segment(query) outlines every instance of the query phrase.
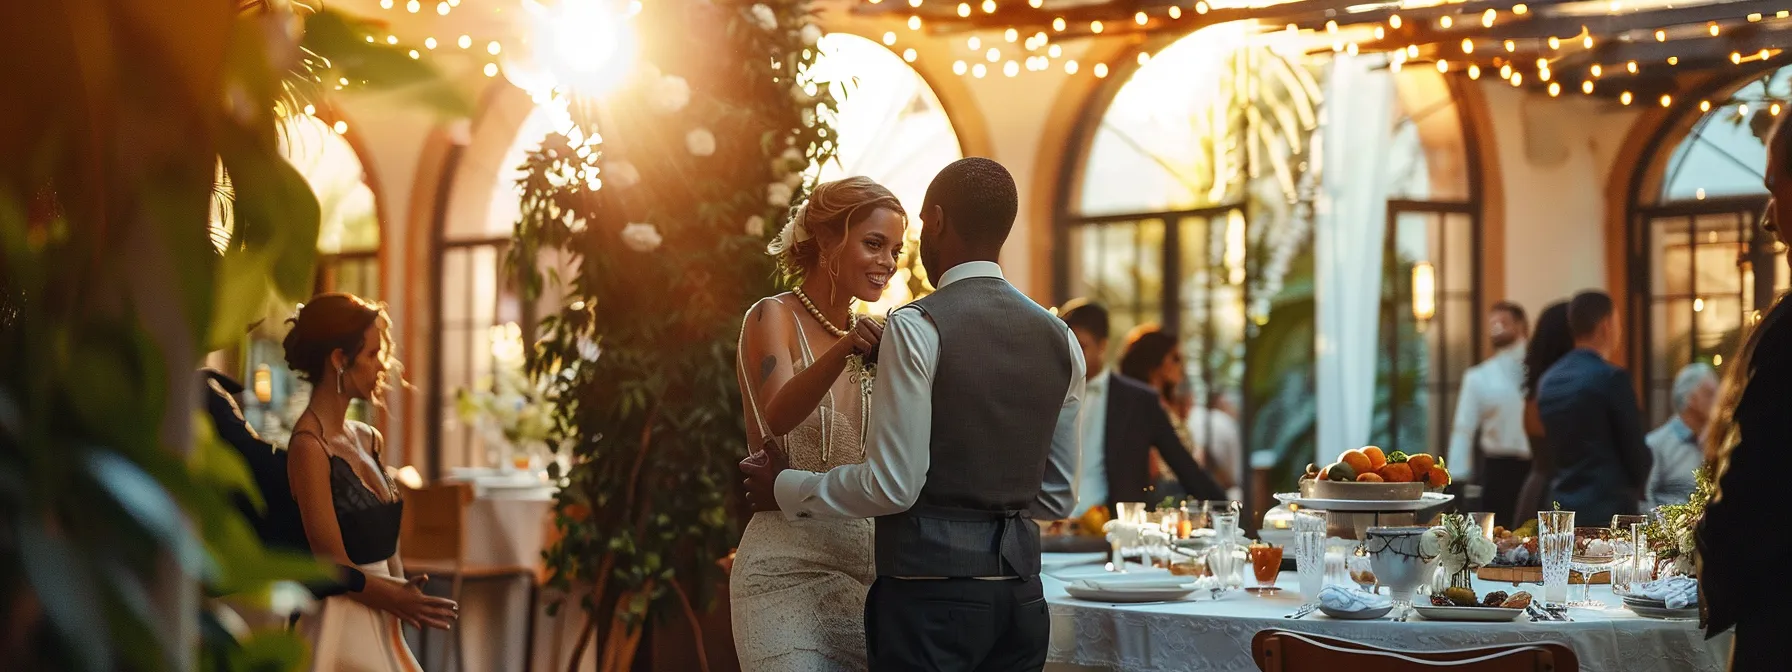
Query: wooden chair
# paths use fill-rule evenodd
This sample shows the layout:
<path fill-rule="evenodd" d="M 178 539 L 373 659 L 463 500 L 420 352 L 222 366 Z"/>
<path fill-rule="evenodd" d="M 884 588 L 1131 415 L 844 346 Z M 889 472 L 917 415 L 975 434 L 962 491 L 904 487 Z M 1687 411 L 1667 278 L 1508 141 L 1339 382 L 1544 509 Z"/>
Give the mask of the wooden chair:
<path fill-rule="evenodd" d="M 463 580 L 523 576 L 530 578 L 529 612 L 525 637 L 524 668 L 529 668 L 532 645 L 538 569 L 533 566 L 467 566 L 467 509 L 476 496 L 473 486 L 467 483 L 440 483 L 416 489 L 404 489 L 405 504 L 400 533 L 400 552 L 405 571 L 408 575 L 428 574 L 434 577 L 446 576 L 451 578 L 450 599 L 461 601 Z M 455 668 L 465 671 L 461 627 L 452 628 Z"/>
<path fill-rule="evenodd" d="M 1256 633 L 1252 643 L 1253 658 L 1262 672 L 1578 672 L 1578 658 L 1571 648 L 1561 643 L 1546 642 L 1432 652 L 1386 650 L 1360 643 L 1280 630 L 1266 630 Z"/>

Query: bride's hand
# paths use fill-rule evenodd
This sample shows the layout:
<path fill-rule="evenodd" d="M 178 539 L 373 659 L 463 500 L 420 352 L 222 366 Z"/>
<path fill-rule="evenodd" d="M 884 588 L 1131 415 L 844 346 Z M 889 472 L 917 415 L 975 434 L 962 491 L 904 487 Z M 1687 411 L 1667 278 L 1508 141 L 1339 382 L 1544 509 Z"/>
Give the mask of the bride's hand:
<path fill-rule="evenodd" d="M 857 321 L 853 330 L 847 334 L 846 338 L 851 339 L 853 344 L 852 349 L 854 354 L 864 356 L 875 352 L 883 334 L 884 326 L 876 320 L 868 318 L 862 318 Z"/>

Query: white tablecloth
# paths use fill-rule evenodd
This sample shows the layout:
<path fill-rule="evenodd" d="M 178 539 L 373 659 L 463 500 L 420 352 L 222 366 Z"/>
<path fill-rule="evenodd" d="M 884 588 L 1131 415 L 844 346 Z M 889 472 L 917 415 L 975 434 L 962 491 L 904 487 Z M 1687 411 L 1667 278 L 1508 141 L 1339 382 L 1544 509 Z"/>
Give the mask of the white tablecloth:
<path fill-rule="evenodd" d="M 1044 585 L 1053 620 L 1048 669 L 1116 669 L 1132 671 L 1209 670 L 1254 670 L 1250 642 L 1259 630 L 1280 629 L 1317 634 L 1391 649 L 1444 650 L 1538 641 L 1562 642 L 1573 648 L 1586 672 L 1722 672 L 1731 643 L 1728 633 L 1707 643 L 1694 621 L 1665 621 L 1638 617 L 1626 610 L 1608 586 L 1594 586 L 1592 597 L 1614 607 L 1606 610 L 1573 609 L 1568 613 L 1574 622 L 1531 622 L 1524 617 L 1507 624 L 1430 622 L 1416 616 L 1409 622 L 1333 620 L 1317 612 L 1298 621 L 1283 618 L 1302 603 L 1295 573 L 1283 573 L 1277 584 L 1285 590 L 1277 597 L 1259 597 L 1240 591 L 1219 598 L 1133 606 L 1086 602 L 1067 596 L 1051 565 L 1063 566 L 1065 559 L 1048 557 Z M 1519 586 L 1476 581 L 1478 595 L 1493 591 L 1541 593 L 1541 586 Z"/>

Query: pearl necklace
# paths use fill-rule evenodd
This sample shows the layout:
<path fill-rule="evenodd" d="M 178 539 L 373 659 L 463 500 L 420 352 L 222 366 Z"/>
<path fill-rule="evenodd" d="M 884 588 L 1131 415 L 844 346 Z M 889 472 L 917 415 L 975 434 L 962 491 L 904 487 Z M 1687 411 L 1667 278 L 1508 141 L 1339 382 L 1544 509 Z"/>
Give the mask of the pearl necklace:
<path fill-rule="evenodd" d="M 836 326 L 823 315 L 802 289 L 798 288 L 793 288 L 792 292 L 807 310 L 824 328 L 827 332 L 837 338 L 844 338 L 850 330 L 856 327 L 857 315 L 849 313 L 849 325 L 845 330 Z"/>

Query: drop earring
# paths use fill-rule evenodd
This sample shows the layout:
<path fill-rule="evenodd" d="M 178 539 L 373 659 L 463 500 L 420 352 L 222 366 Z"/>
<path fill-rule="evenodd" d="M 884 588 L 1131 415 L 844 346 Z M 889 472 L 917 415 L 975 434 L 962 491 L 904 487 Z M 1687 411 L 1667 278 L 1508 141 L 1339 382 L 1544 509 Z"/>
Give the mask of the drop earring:
<path fill-rule="evenodd" d="M 343 367 L 339 366 L 336 368 L 338 375 L 336 383 L 337 391 L 339 395 L 343 394 L 343 386 L 342 382 L 344 373 Z"/>

